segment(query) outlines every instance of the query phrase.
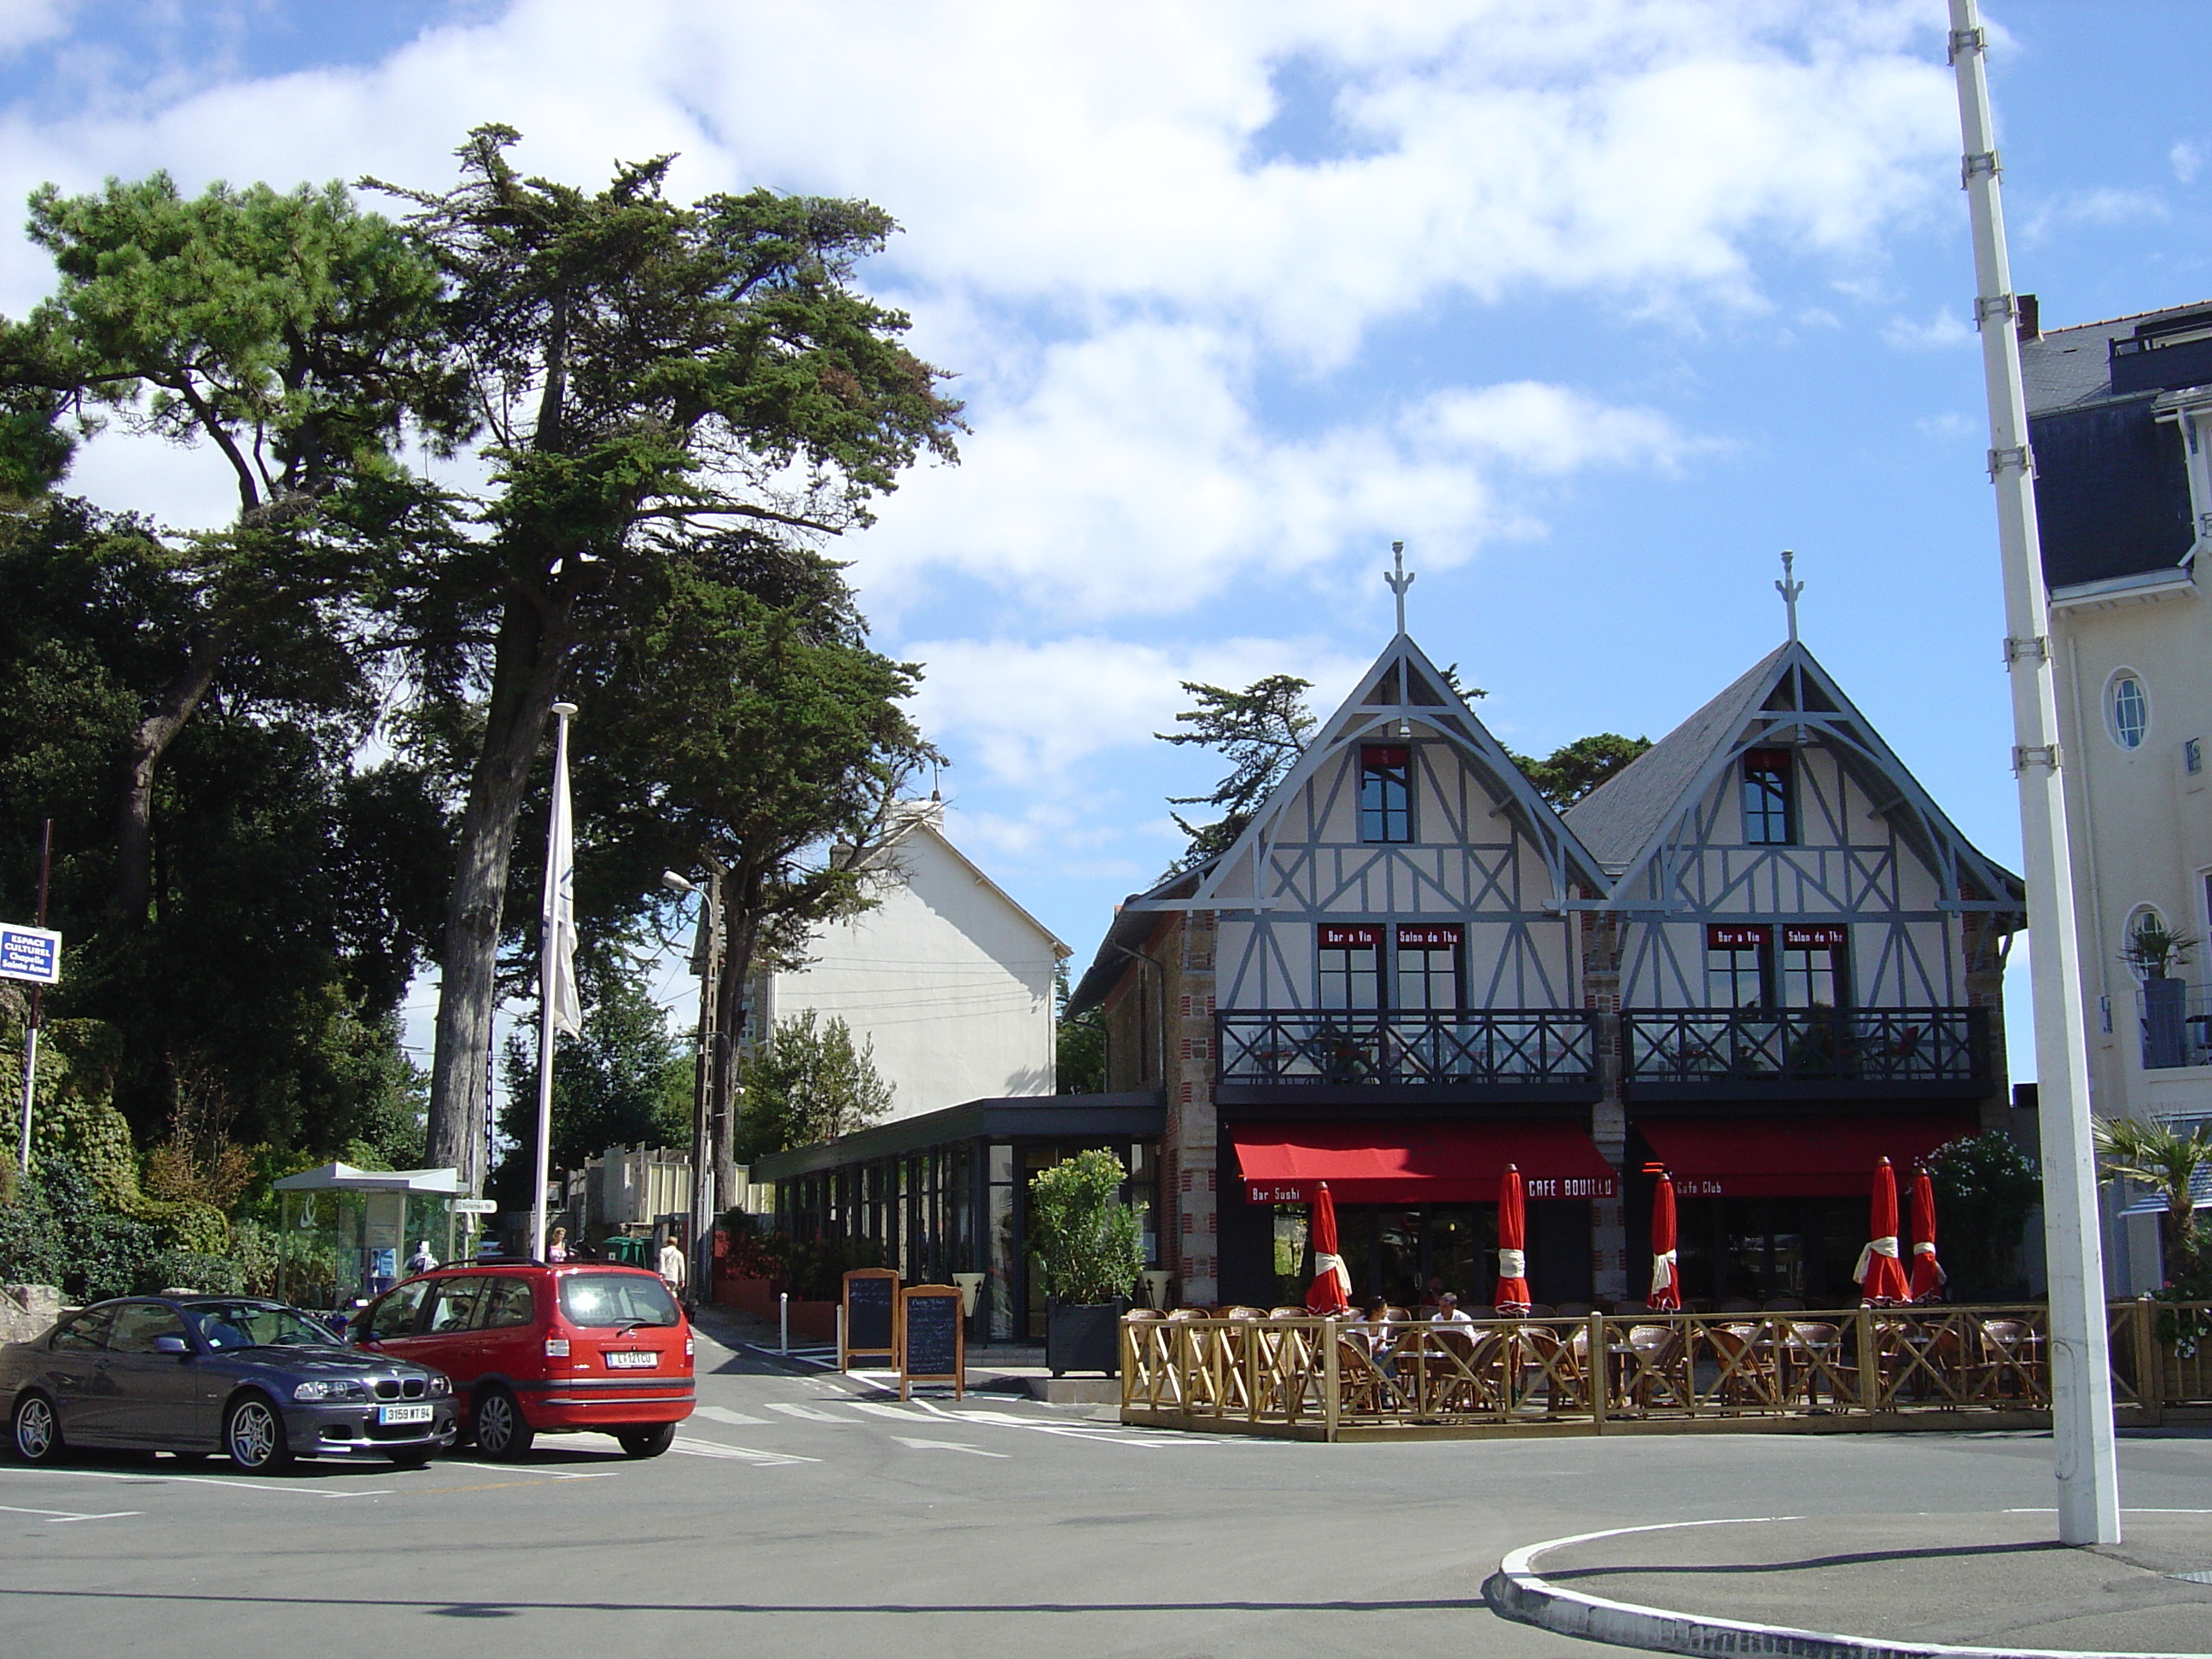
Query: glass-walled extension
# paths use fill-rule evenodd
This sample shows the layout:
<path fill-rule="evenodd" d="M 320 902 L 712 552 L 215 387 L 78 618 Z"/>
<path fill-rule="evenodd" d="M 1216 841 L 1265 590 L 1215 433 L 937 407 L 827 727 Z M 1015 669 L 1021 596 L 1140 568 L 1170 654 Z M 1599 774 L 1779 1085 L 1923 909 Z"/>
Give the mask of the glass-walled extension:
<path fill-rule="evenodd" d="M 1129 1173 L 1122 1194 L 1139 1212 L 1147 1266 L 1160 1265 L 1158 1156 L 1164 1113 L 1157 1094 L 1128 1094 L 990 1099 L 879 1126 L 827 1143 L 763 1158 L 753 1165 L 753 1179 L 775 1187 L 775 1229 L 797 1240 L 866 1241 L 909 1283 L 950 1283 L 960 1273 L 983 1275 L 969 1340 L 993 1344 L 1042 1340 L 1045 1304 L 1041 1278 L 1031 1271 L 1027 1237 L 1027 1183 L 1034 1175 L 1079 1152 L 1099 1147 L 1114 1152 Z"/>
<path fill-rule="evenodd" d="M 342 1308 L 381 1292 L 405 1274 L 405 1262 L 425 1245 L 434 1262 L 451 1262 L 465 1248 L 465 1219 L 454 1212 L 460 1186 L 454 1169 L 372 1172 L 335 1163 L 276 1181 L 282 1204 L 277 1292 L 280 1298 L 305 1308 Z"/>

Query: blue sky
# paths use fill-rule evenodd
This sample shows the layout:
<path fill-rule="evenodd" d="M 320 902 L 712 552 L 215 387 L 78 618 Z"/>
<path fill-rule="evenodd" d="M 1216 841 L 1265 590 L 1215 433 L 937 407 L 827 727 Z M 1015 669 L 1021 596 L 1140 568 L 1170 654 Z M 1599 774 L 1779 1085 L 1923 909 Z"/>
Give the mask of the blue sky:
<path fill-rule="evenodd" d="M 1969 834 L 2008 862 L 2019 852 L 1968 250 L 1942 3 L 1745 6 L 1730 0 L 1333 5 L 625 4 L 14 0 L 0 15 L 0 197 L 167 167 L 185 183 L 382 175 L 434 185 L 466 127 L 492 118 L 521 127 L 531 167 L 591 185 L 613 156 L 679 150 L 678 189 L 771 186 L 872 197 L 907 227 L 865 280 L 910 310 L 921 350 L 959 374 L 974 429 L 961 467 L 920 473 L 845 547 L 882 643 L 929 665 L 921 710 L 956 764 L 943 776 L 955 838 L 1086 960 L 1117 898 L 1149 881 L 1177 848 L 1161 799 L 1210 783 L 1206 758 L 1151 741 L 1183 703 L 1176 682 L 1301 672 L 1331 701 L 1389 634 L 1388 543 L 1408 542 L 1413 633 L 1491 695 L 1480 711 L 1511 746 L 1537 753 L 1597 729 L 1659 736 L 1780 637 L 1777 553 L 1797 550 L 1807 640 Z M 2212 7 L 1995 5 L 1993 66 L 2017 280 L 2057 325 L 2212 296 L 2212 116 L 2202 96 Z M 211 457 L 102 440 L 79 465 L 79 489 L 181 523 L 222 515 L 226 485 Z M 0 242 L 0 311 L 21 313 L 49 281 L 35 250 Z"/>

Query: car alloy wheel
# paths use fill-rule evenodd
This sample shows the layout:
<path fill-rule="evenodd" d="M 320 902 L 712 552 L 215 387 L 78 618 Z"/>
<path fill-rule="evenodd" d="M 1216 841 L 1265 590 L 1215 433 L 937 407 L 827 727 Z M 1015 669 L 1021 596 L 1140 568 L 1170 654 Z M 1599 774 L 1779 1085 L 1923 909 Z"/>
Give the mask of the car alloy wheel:
<path fill-rule="evenodd" d="M 282 1420 L 270 1403 L 257 1395 L 241 1399 L 231 1410 L 225 1429 L 224 1447 L 233 1462 L 242 1470 L 259 1473 L 281 1468 L 289 1462 L 290 1454 Z"/>
<path fill-rule="evenodd" d="M 475 1406 L 473 1436 L 477 1449 L 489 1457 L 501 1461 L 516 1460 L 528 1455 L 535 1434 L 523 1419 L 514 1396 L 503 1389 L 494 1388 L 481 1394 Z"/>
<path fill-rule="evenodd" d="M 52 1462 L 64 1450 L 64 1444 L 52 1405 L 43 1395 L 28 1394 L 18 1402 L 12 1418 L 12 1442 L 16 1454 L 24 1462 L 35 1464 Z"/>

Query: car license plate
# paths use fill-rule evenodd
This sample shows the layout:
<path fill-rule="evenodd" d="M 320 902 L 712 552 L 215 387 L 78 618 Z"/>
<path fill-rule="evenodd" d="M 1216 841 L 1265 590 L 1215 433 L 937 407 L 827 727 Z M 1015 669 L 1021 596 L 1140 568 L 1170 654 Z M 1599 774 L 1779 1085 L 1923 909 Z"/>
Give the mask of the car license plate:
<path fill-rule="evenodd" d="M 379 1407 L 379 1423 L 384 1426 L 428 1423 L 433 1420 L 433 1407 L 427 1404 L 386 1406 Z"/>
<path fill-rule="evenodd" d="M 604 1355 L 610 1369 L 652 1369 L 658 1364 L 659 1354 L 653 1351 L 610 1351 Z"/>

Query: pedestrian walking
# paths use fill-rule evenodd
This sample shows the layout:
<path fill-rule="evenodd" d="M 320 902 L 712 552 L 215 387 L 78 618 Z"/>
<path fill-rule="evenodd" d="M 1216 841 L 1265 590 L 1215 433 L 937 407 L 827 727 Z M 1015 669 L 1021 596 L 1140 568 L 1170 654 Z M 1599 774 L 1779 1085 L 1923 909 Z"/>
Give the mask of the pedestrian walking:
<path fill-rule="evenodd" d="M 686 1288 L 687 1264 L 685 1253 L 672 1236 L 663 1243 L 659 1257 L 659 1271 L 672 1291 L 681 1299 Z"/>
<path fill-rule="evenodd" d="M 409 1276 L 416 1276 L 431 1272 L 441 1265 L 432 1252 L 428 1240 L 419 1240 L 414 1252 L 406 1259 L 405 1268 Z"/>
<path fill-rule="evenodd" d="M 546 1249 L 547 1260 L 550 1263 L 561 1263 L 568 1260 L 570 1252 L 566 1241 L 566 1228 L 557 1225 L 551 1229 L 548 1238 Z"/>

